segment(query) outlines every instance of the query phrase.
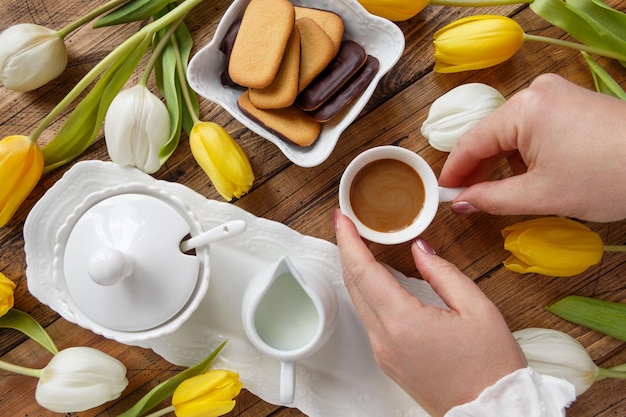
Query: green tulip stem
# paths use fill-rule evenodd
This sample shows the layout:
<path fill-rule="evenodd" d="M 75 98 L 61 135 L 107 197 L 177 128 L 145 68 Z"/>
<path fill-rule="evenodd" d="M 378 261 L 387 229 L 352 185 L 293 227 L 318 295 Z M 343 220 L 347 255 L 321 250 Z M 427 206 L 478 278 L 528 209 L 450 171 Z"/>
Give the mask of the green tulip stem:
<path fill-rule="evenodd" d="M 614 366 L 608 369 L 615 371 L 626 371 L 626 363 L 620 365 Z"/>
<path fill-rule="evenodd" d="M 188 108 L 189 114 L 193 121 L 194 125 L 200 122 L 199 115 L 195 111 L 191 98 L 189 94 L 188 83 L 183 65 L 179 48 L 175 37 L 170 38 L 175 52 L 176 60 L 177 71 L 179 79 L 181 86 L 181 90 L 185 104 Z"/>
<path fill-rule="evenodd" d="M 175 410 L 174 406 L 170 406 L 154 412 L 145 416 L 146 417 L 160 417 L 172 412 L 176 411 Z"/>
<path fill-rule="evenodd" d="M 626 372 L 614 369 L 615 368 L 608 368 L 610 369 L 602 368 L 598 367 L 598 372 L 596 378 L 596 380 L 604 379 L 606 378 L 619 379 L 626 379 Z"/>
<path fill-rule="evenodd" d="M 506 5 L 519 4 L 530 4 L 534 0 L 432 0 L 427 4 L 431 5 L 435 5 L 457 7 L 485 7 Z"/>
<path fill-rule="evenodd" d="M 83 25 L 88 22 L 101 15 L 118 6 L 128 2 L 130 0 L 112 0 L 107 3 L 93 10 L 87 14 L 75 21 L 66 26 L 58 31 L 57 30 L 57 34 L 60 38 L 64 39 L 67 35 Z"/>
<path fill-rule="evenodd" d="M 607 252 L 626 252 L 626 245 L 604 245 L 604 251 Z"/>
<path fill-rule="evenodd" d="M 524 36 L 525 40 L 541 42 L 549 44 L 567 48 L 585 52 L 592 54 L 614 59 L 626 62 L 626 56 L 615 52 L 578 43 L 548 37 L 526 34 Z"/>
<path fill-rule="evenodd" d="M 35 142 L 48 125 L 88 87 L 104 70 L 114 63 L 120 56 L 139 45 L 143 40 L 152 36 L 159 30 L 171 24 L 188 13 L 198 4 L 204 0 L 187 0 L 162 17 L 147 25 L 126 40 L 112 51 L 84 76 L 74 87 L 51 111 L 40 123 L 29 137 L 32 142 Z"/>
<path fill-rule="evenodd" d="M 176 22 L 169 27 L 167 31 L 156 46 L 152 52 L 151 56 L 147 64 L 142 77 L 139 83 L 140 85 L 147 86 L 148 80 L 153 69 L 159 59 L 162 52 L 167 45 L 170 39 L 179 26 L 183 21 L 186 15 L 180 17 Z"/>
<path fill-rule="evenodd" d="M 13 364 L 0 360 L 0 369 L 1 369 L 17 374 L 27 376 L 35 377 L 39 378 L 41 373 L 40 369 L 29 368 L 20 366 Z"/>

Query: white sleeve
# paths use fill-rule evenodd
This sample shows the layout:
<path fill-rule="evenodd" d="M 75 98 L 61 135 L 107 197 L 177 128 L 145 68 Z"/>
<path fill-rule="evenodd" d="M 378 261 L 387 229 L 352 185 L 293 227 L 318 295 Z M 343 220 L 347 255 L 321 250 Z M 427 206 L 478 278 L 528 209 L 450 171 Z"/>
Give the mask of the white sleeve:
<path fill-rule="evenodd" d="M 528 367 L 518 370 L 502 378 L 493 385 L 487 388 L 473 401 L 454 407 L 446 413 L 444 417 L 488 417 L 493 416 L 522 417 L 565 417 L 565 410 L 576 398 L 574 385 L 563 379 L 541 374 Z"/>

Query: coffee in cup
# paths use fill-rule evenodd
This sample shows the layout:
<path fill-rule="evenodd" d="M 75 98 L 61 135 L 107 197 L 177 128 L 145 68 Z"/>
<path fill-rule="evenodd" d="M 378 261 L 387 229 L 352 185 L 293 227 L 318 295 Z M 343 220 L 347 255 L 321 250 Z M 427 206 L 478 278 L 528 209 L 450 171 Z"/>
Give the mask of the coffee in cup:
<path fill-rule="evenodd" d="M 440 202 L 453 200 L 464 188 L 449 188 L 439 187 L 434 173 L 425 160 L 415 153 L 407 149 L 395 146 L 382 146 L 367 150 L 359 155 L 349 164 L 341 178 L 339 190 L 339 201 L 342 212 L 352 219 L 362 237 L 378 243 L 393 244 L 405 242 L 415 238 L 424 231 L 434 218 Z"/>

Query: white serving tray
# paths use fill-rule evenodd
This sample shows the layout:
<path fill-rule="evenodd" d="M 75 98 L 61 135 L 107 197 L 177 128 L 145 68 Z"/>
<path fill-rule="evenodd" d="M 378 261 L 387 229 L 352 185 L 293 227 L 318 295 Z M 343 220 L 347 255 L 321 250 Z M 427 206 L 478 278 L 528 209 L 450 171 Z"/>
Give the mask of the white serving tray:
<path fill-rule="evenodd" d="M 130 182 L 139 182 L 160 187 L 184 200 L 199 219 L 205 230 L 233 219 L 245 219 L 248 229 L 239 236 L 210 244 L 211 275 L 207 294 L 189 320 L 172 333 L 139 342 L 135 345 L 151 349 L 173 364 L 189 367 L 203 358 L 227 338 L 228 342 L 213 366 L 238 372 L 246 389 L 268 402 L 279 404 L 279 362 L 258 352 L 247 339 L 241 323 L 241 302 L 246 285 L 260 269 L 284 255 L 289 256 L 301 274 L 311 274 L 328 281 L 337 291 L 339 302 L 338 324 L 328 343 L 313 355 L 298 361 L 295 401 L 292 405 L 311 417 L 419 417 L 429 415 L 381 371 L 374 360 L 367 335 L 353 306 L 343 282 L 337 248 L 330 242 L 301 234 L 280 223 L 257 217 L 231 204 L 210 200 L 182 185 L 158 180 L 134 168 L 122 167 L 110 162 L 89 161 L 77 163 L 42 197 L 29 214 L 24 229 L 28 287 L 32 294 L 69 321 L 76 323 L 74 315 L 63 302 L 52 280 L 52 263 L 56 232 L 75 207 L 91 193 Z M 445 306 L 425 281 L 406 277 L 397 271 L 389 269 L 405 288 L 428 304 Z"/>

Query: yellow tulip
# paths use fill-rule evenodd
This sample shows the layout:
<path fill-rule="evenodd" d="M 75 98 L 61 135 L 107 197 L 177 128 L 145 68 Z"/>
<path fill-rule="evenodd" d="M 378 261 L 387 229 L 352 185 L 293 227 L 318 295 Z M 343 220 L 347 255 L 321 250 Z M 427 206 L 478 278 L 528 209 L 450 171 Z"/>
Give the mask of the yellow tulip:
<path fill-rule="evenodd" d="M 556 217 L 546 217 L 518 223 L 503 229 L 502 234 L 505 239 L 504 248 L 513 254 L 504 263 L 505 267 L 513 271 L 521 273 L 538 273 L 543 275 L 564 277 L 576 275 L 584 272 L 587 268 L 600 262 L 604 252 L 603 242 L 599 235 L 577 221 Z"/>
<path fill-rule="evenodd" d="M 43 172 L 44 160 L 41 150 L 37 144 L 26 136 L 20 135 L 13 135 L 0 140 L 0 227 L 6 225 L 22 202 L 26 199 L 39 180 Z"/>
<path fill-rule="evenodd" d="M 525 41 L 525 33 L 517 22 L 505 16 L 489 15 L 478 15 L 462 18 L 442 28 L 435 33 L 434 38 L 435 51 L 434 55 L 436 60 L 434 71 L 441 73 L 450 73 L 487 68 L 503 62 L 513 56 Z"/>
<path fill-rule="evenodd" d="M 5 315 L 14 305 L 14 290 L 16 286 L 14 282 L 6 277 L 4 274 L 0 273 L 0 317 Z"/>
<path fill-rule="evenodd" d="M 235 407 L 235 402 L 234 398 L 239 394 L 242 388 L 242 384 L 237 373 L 226 370 L 212 370 L 188 379 L 182 382 L 176 389 L 172 397 L 172 403 L 177 417 L 216 417 L 221 416 L 231 411 Z"/>
<path fill-rule="evenodd" d="M 222 197 L 228 201 L 240 197 L 250 189 L 254 180 L 254 175 L 249 161 L 245 153 L 229 134 L 218 124 L 211 122 L 197 122 L 193 127 L 190 134 L 189 141 L 192 153 L 197 162 L 207 174 Z"/>
<path fill-rule="evenodd" d="M 416 15 L 428 5 L 428 0 L 358 0 L 361 5 L 370 13 L 394 21 L 404 21 L 409 19 Z"/>

